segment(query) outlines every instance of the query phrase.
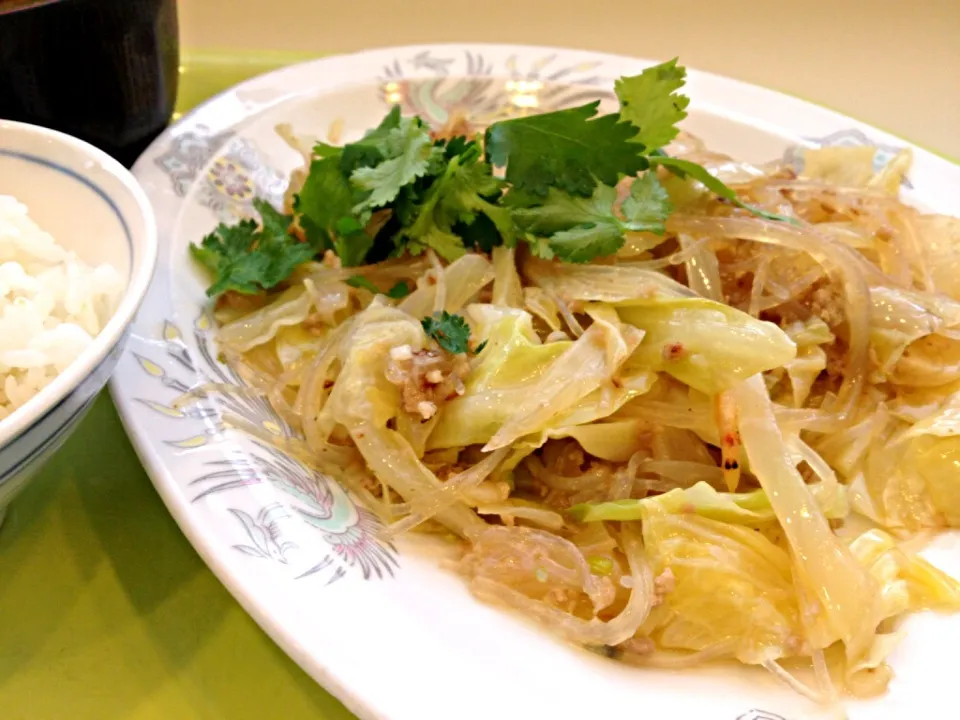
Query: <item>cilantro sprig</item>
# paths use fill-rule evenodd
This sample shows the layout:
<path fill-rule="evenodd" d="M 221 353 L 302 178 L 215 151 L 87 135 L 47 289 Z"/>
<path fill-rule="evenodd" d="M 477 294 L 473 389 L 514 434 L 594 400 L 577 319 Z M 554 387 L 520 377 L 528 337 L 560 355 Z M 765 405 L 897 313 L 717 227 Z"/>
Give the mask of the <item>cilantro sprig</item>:
<path fill-rule="evenodd" d="M 443 311 L 421 319 L 422 327 L 427 336 L 435 340 L 441 348 L 452 354 L 464 354 L 469 352 L 470 328 L 462 316 Z"/>
<path fill-rule="evenodd" d="M 400 231 L 399 236 L 411 253 L 418 254 L 431 247 L 444 259 L 453 260 L 467 252 L 464 229 L 473 227 L 485 219 L 494 237 L 487 240 L 490 246 L 505 243 L 512 246 L 515 238 L 515 227 L 509 210 L 497 204 L 504 186 L 503 182 L 493 177 L 491 167 L 481 161 L 479 147 L 475 141 L 464 145 L 462 149 L 450 159 L 442 174 L 436 178 L 422 194 L 422 201 L 413 208 L 412 221 Z"/>
<path fill-rule="evenodd" d="M 546 237 L 546 243 L 535 247 L 534 251 L 542 257 L 556 257 L 563 261 L 575 263 L 587 262 L 597 257 L 615 253 L 624 244 L 626 231 L 643 231 L 661 234 L 665 231 L 664 220 L 673 209 L 668 196 L 654 173 L 646 173 L 632 184 L 630 194 L 624 201 L 621 209 L 622 219 L 614 210 L 617 193 L 615 188 L 600 184 L 589 198 L 578 197 L 552 189 L 542 204 L 514 210 L 514 218 L 519 227 L 535 237 Z"/>
<path fill-rule="evenodd" d="M 485 136 L 486 158 L 495 166 L 506 167 L 506 179 L 515 189 L 544 197 L 553 189 L 579 196 L 590 196 L 599 182 L 614 186 L 620 177 L 635 175 L 650 165 L 641 151 L 642 147 L 632 142 L 639 132 L 638 128 L 614 114 L 596 117 L 599 101 L 579 107 L 493 123 L 487 130 Z"/>
<path fill-rule="evenodd" d="M 357 266 L 430 249 L 449 262 L 474 249 L 487 252 L 497 245 L 527 242 L 533 254 L 569 262 L 585 262 L 616 253 L 625 242 L 625 233 L 635 231 L 663 234 L 672 206 L 654 171 L 659 168 L 702 183 L 707 189 L 758 216 L 787 223 L 797 220 L 756 209 L 740 201 L 733 190 L 697 163 L 668 156 L 663 148 L 679 134 L 677 124 L 686 117 L 689 99 L 681 93 L 687 71 L 674 59 L 617 81 L 614 88 L 620 107 L 618 113 L 599 115 L 599 103 L 496 122 L 479 138 L 434 139 L 422 118 L 402 116 L 399 107 L 392 108 L 379 125 L 357 141 L 340 147 L 317 143 L 305 181 L 294 199 L 292 216 L 283 215 L 261 200 L 255 205 L 263 221 L 244 220 L 232 226 L 221 225 L 190 251 L 212 274 L 211 296 L 229 290 L 250 293 L 277 287 L 301 263 L 326 250 L 334 251 L 343 266 Z M 628 197 L 618 206 L 616 186 L 622 178 L 634 178 Z M 452 315 L 437 332 L 458 334 Z M 380 292 L 358 276 L 353 285 Z"/>
<path fill-rule="evenodd" d="M 686 109 L 690 98 L 676 93 L 685 83 L 686 69 L 677 65 L 677 58 L 648 69 L 636 76 L 619 78 L 615 84 L 615 92 L 620 103 L 620 117 L 638 129 L 635 140 L 651 150 L 663 147 L 674 139 L 679 131 L 676 125 L 687 116 Z"/>
<path fill-rule="evenodd" d="M 310 260 L 319 249 L 311 242 L 302 242 L 289 232 L 293 218 L 282 214 L 265 201 L 254 199 L 254 207 L 261 216 L 261 224 L 249 218 L 231 226 L 221 224 L 211 233 L 204 237 L 199 245 L 190 244 L 191 255 L 210 272 L 214 279 L 206 294 L 212 297 L 231 290 L 245 294 L 253 294 L 275 287 L 288 278 L 296 267 Z"/>

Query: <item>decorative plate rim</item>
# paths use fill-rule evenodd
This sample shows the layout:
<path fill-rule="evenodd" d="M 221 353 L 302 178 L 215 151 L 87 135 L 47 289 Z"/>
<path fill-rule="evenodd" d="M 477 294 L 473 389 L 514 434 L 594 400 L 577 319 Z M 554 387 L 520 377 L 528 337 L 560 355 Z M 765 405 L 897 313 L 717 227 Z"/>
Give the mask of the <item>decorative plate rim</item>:
<path fill-rule="evenodd" d="M 281 541 L 271 543 L 269 525 L 276 518 L 234 514 L 251 538 L 247 548 L 229 557 L 230 543 L 219 528 L 206 524 L 203 511 L 190 501 L 181 480 L 174 476 L 168 448 L 152 431 L 154 417 L 144 413 L 141 387 L 144 373 L 153 374 L 136 355 L 138 348 L 149 347 L 176 359 L 178 341 L 187 346 L 181 327 L 161 325 L 173 311 L 173 300 L 166 291 L 177 262 L 171 264 L 169 231 L 187 201 L 167 184 L 169 178 L 157 169 L 166 149 L 178 139 L 183 142 L 204 139 L 226 144 L 233 132 L 281 104 L 297 97 L 388 79 L 391 65 L 402 72 L 410 64 L 423 77 L 442 77 L 450 66 L 430 65 L 434 54 L 467 53 L 508 65 L 512 56 L 530 63 L 558 57 L 570 65 L 590 64 L 608 69 L 607 75 L 598 74 L 598 88 L 618 75 L 639 70 L 655 61 L 580 50 L 538 46 L 479 43 L 447 43 L 403 46 L 321 58 L 267 73 L 225 90 L 183 116 L 153 143 L 132 169 L 158 211 L 161 251 L 156 274 L 132 330 L 135 335 L 109 385 L 121 419 L 147 472 L 174 518 L 203 559 L 249 614 L 299 664 L 361 718 L 399 720 L 440 717 L 444 708 L 403 696 L 403 684 L 387 683 L 390 687 L 378 689 L 360 671 L 360 658 L 338 646 L 335 637 L 348 637 L 326 626 L 327 645 L 322 656 L 308 648 L 288 618 L 280 617 L 275 610 L 296 611 L 296 599 L 282 598 L 267 580 L 239 564 L 239 554 L 285 555 Z M 910 146 L 914 153 L 913 192 L 938 211 L 949 212 L 954 204 L 948 187 L 960 187 L 960 168 L 926 150 L 836 112 L 781 93 L 691 69 L 688 90 L 698 107 L 727 120 L 792 137 L 798 145 L 807 146 L 835 133 L 866 133 L 880 145 Z M 209 156 L 199 157 L 182 177 L 185 196 L 197 177 L 208 169 Z M 755 703 L 744 698 L 740 718 L 781 716 L 747 708 Z M 368 599 L 355 592 L 350 598 L 362 606 Z M 321 627 L 314 618 L 303 618 L 311 630 Z M 196 356 L 199 339 L 188 348 Z M 153 378 L 162 382 L 168 379 L 165 374 Z M 734 720 L 736 712 L 723 718 Z"/>

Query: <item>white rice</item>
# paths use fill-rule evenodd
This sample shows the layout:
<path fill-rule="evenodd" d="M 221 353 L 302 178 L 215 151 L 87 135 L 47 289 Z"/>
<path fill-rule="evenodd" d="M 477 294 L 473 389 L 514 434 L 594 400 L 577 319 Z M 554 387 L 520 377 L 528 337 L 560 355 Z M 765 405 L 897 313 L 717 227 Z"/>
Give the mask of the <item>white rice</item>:
<path fill-rule="evenodd" d="M 4 418 L 25 403 L 57 376 L 87 348 L 112 315 L 124 287 L 123 279 L 116 269 L 108 265 L 92 268 L 62 247 L 29 217 L 27 207 L 13 197 L 0 195 L 0 418 Z"/>

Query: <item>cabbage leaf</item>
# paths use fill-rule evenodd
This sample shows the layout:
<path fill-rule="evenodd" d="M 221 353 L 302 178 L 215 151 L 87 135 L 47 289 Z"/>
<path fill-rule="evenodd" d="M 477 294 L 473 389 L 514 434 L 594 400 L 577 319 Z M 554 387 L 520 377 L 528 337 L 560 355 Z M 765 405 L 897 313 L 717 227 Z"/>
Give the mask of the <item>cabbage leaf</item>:
<path fill-rule="evenodd" d="M 701 298 L 673 298 L 647 301 L 636 300 L 617 304 L 617 311 L 623 321 L 643 330 L 646 335 L 629 364 L 665 372 L 691 387 L 709 395 L 714 395 L 757 373 L 782 366 L 796 357 L 796 345 L 780 328 L 771 323 L 758 320 L 740 311 L 718 302 Z"/>
<path fill-rule="evenodd" d="M 728 645 L 728 654 L 747 664 L 760 664 L 767 660 L 796 654 L 803 631 L 792 580 L 790 554 L 751 528 L 689 513 L 671 513 L 662 503 L 653 502 L 642 505 L 644 543 L 657 574 L 670 573 L 674 579 L 674 586 L 641 629 L 663 649 L 698 651 Z"/>

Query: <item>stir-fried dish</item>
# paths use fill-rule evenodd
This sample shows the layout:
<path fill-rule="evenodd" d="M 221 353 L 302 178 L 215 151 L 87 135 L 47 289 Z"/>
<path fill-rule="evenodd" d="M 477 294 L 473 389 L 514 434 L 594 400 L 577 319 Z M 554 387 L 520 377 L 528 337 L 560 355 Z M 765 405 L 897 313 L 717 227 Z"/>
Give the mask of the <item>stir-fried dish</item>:
<path fill-rule="evenodd" d="M 875 147 L 807 149 L 799 172 L 791 164 L 747 165 L 716 153 L 676 127 L 685 116 L 684 70 L 673 61 L 616 82 L 619 113 L 598 115 L 598 104 L 499 120 L 478 133 L 462 118 L 438 131 L 396 109 L 360 140 L 339 147 L 319 142 L 304 149 L 305 166 L 293 174 L 283 210 L 258 200 L 259 219 L 219 227 L 191 252 L 210 271 L 221 354 L 291 427 L 293 439 L 270 440 L 351 489 L 382 517 L 388 536 L 411 530 L 445 534 L 463 547 L 459 569 L 477 597 L 517 609 L 573 642 L 636 665 L 681 667 L 720 657 L 765 667 L 798 690 L 828 704 L 843 690 L 862 697 L 883 691 L 892 674 L 886 663 L 907 612 L 960 607 L 959 584 L 916 554 L 933 531 L 960 525 L 960 219 L 920 213 L 897 198 L 910 158 L 909 150 L 881 162 Z"/>

